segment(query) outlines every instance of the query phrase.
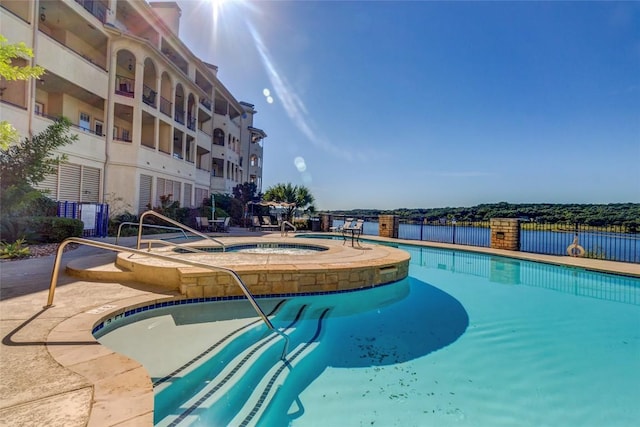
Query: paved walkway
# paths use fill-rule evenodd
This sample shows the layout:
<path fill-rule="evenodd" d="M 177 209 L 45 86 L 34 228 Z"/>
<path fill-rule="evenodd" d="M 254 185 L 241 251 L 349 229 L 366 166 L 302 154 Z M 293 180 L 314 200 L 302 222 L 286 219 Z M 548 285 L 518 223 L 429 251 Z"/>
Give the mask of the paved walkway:
<path fill-rule="evenodd" d="M 0 426 L 62 426 L 67 427 L 91 425 L 104 426 L 149 426 L 153 424 L 153 392 L 148 375 L 138 363 L 98 345 L 90 334 L 90 326 L 104 314 L 105 308 L 171 297 L 168 293 L 135 284 L 82 281 L 68 276 L 61 270 L 54 306 L 44 310 L 55 256 L 0 263 L 0 331 L 2 338 L 0 353 Z M 605 261 L 537 255 L 449 245 L 424 243 L 429 246 L 452 248 L 510 256 L 559 264 L 566 263 L 579 267 L 640 276 L 640 265 Z M 102 249 L 82 246 L 63 255 L 63 266 L 73 259 L 105 253 Z M 134 237 L 121 239 L 119 244 L 132 247 L 135 241 Z M 114 243 L 114 239 L 101 239 L 103 242 Z M 414 241 L 405 241 L 411 244 L 419 244 Z M 250 233 L 257 236 L 264 233 Z"/>

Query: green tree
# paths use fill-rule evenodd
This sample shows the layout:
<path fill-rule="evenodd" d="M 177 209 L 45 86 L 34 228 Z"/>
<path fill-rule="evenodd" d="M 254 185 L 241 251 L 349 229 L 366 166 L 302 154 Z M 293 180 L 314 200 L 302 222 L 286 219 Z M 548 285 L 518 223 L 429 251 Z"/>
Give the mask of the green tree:
<path fill-rule="evenodd" d="M 42 193 L 32 187 L 43 181 L 46 176 L 56 172 L 57 165 L 65 160 L 64 156 L 54 154 L 55 150 L 77 140 L 77 135 L 70 135 L 70 123 L 67 119 L 62 118 L 51 125 L 42 132 L 30 138 L 25 138 L 21 141 L 6 148 L 0 149 L 0 211 L 3 216 L 19 216 L 26 213 L 31 203 L 41 198 Z"/>
<path fill-rule="evenodd" d="M 294 186 L 290 183 L 284 184 L 281 183 L 267 189 L 264 195 L 263 199 L 270 202 L 283 203 L 285 220 L 292 221 L 293 212 L 297 209 L 299 209 L 304 212 L 314 212 L 315 208 L 313 204 L 315 200 L 309 189 L 304 186 Z"/>
<path fill-rule="evenodd" d="M 233 188 L 233 194 L 235 198 L 241 201 L 244 206 L 251 201 L 253 201 L 257 196 L 257 185 L 254 183 L 244 182 L 246 183 L 240 184 Z"/>
<path fill-rule="evenodd" d="M 30 78 L 38 78 L 45 72 L 44 68 L 37 66 L 19 66 L 13 65 L 13 61 L 20 58 L 25 59 L 33 57 L 33 52 L 22 42 L 15 44 L 9 44 L 6 38 L 0 34 L 0 78 L 11 81 L 18 80 L 26 80 Z M 14 127 L 6 121 L 0 121 L 0 149 L 4 149 L 19 139 L 18 134 Z"/>

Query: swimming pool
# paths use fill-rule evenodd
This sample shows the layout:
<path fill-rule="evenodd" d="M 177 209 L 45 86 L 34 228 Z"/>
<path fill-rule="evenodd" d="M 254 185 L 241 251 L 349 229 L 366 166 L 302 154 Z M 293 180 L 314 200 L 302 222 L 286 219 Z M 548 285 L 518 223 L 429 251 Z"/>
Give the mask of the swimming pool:
<path fill-rule="evenodd" d="M 152 309 L 110 323 L 95 334 L 102 343 L 142 362 L 156 383 L 156 425 L 287 425 L 306 426 L 413 425 L 526 426 L 555 425 L 632 426 L 640 417 L 636 395 L 640 377 L 640 279 L 467 252 L 400 245 L 412 254 L 409 279 L 372 289 L 328 295 L 270 298 L 258 300 L 277 328 L 284 328 L 291 337 L 288 365 L 279 361 L 283 341 L 268 334 L 245 300 L 237 300 Z"/>

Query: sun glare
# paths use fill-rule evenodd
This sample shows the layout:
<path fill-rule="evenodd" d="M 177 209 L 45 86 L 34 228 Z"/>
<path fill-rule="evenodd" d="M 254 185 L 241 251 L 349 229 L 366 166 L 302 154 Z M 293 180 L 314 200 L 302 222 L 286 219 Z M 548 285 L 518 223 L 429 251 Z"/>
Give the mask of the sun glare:
<path fill-rule="evenodd" d="M 207 0 L 212 4 L 213 8 L 213 17 L 214 25 L 218 24 L 218 18 L 221 14 L 225 7 L 227 7 L 232 4 L 238 4 L 243 3 L 243 0 Z"/>

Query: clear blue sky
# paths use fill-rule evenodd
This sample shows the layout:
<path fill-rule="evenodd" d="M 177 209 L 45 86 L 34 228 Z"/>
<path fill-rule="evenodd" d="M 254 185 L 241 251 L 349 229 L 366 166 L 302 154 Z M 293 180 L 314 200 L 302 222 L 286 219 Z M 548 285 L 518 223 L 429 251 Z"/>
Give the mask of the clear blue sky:
<path fill-rule="evenodd" d="M 532 2 L 252 1 L 227 0 L 218 6 L 216 25 L 213 0 L 177 0 L 182 10 L 180 37 L 198 57 L 219 67 L 218 76 L 238 99 L 256 105 L 255 126 L 265 130 L 263 189 L 283 181 L 307 186 L 315 197 L 317 210 L 367 208 L 387 209 L 462 206 L 505 201 L 512 203 L 595 203 L 640 202 L 640 2 Z"/>

